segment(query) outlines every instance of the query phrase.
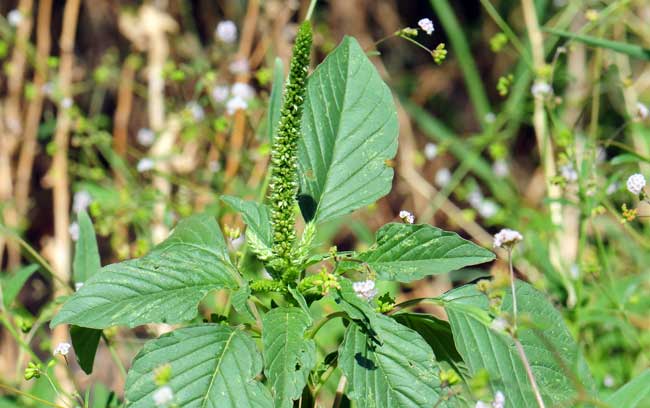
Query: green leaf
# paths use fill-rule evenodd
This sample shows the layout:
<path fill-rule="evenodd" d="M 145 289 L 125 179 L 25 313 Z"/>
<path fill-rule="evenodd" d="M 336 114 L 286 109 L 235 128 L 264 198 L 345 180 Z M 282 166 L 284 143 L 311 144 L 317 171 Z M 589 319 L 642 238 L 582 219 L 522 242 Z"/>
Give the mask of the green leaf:
<path fill-rule="evenodd" d="M 588 390 L 593 389 L 593 382 L 578 347 L 567 328 L 560 313 L 546 300 L 545 296 L 528 284 L 518 281 L 516 287 L 518 310 L 518 315 L 532 322 L 536 328 L 521 325 L 518 329 L 518 337 L 523 347 L 542 395 L 548 406 L 571 405 L 571 401 L 578 393 L 577 386 L 572 379 L 576 378 Z M 514 407 L 537 407 L 531 386 L 513 340 L 509 335 L 491 328 L 482 315 L 473 310 L 488 310 L 488 300 L 486 295 L 478 291 L 475 285 L 467 285 L 444 294 L 445 306 L 458 350 L 473 375 L 484 369 L 488 371 L 492 392 L 501 391 L 505 394 L 509 404 Z M 506 291 L 503 301 L 502 310 L 512 312 L 512 302 L 510 291 Z"/>
<path fill-rule="evenodd" d="M 172 389 L 176 406 L 185 408 L 232 407 L 273 408 L 273 401 L 271 395 L 255 378 L 262 371 L 262 359 L 253 340 L 242 331 L 214 324 L 182 328 L 171 332 L 147 343 L 136 357 L 128 374 L 125 389 L 127 404 L 130 408 L 154 407 L 153 394 L 157 388 L 154 381 L 155 369 L 167 365 L 171 366 L 171 379 L 167 385 Z"/>
<path fill-rule="evenodd" d="M 151 253 L 142 258 L 106 266 L 96 275 L 88 280 L 81 289 L 68 299 L 51 323 L 51 327 L 64 323 L 100 329 L 116 325 L 127 325 L 131 327 L 148 323 L 163 322 L 171 324 L 186 321 L 196 316 L 198 303 L 209 291 L 222 288 L 238 289 L 240 277 L 229 259 L 224 239 L 214 218 L 206 215 L 196 215 L 179 222 L 169 238 L 154 248 Z"/>
<path fill-rule="evenodd" d="M 96 353 L 98 347 L 102 332 L 101 330 L 85 328 L 86 327 L 72 326 L 70 328 L 70 334 L 76 357 L 80 366 L 86 374 L 91 374 L 93 370 L 93 366 Z"/>
<path fill-rule="evenodd" d="M 395 156 L 397 149 L 398 123 L 395 106 L 390 91 L 355 39 L 346 36 L 341 44 L 320 64 L 308 79 L 307 92 L 302 119 L 302 134 L 299 143 L 300 194 L 303 198 L 307 196 L 317 204 L 314 215 L 315 221 L 322 222 L 351 212 L 375 201 L 390 191 L 394 170 L 386 163 Z"/>
<path fill-rule="evenodd" d="M 442 274 L 471 265 L 487 262 L 493 260 L 495 256 L 492 252 L 462 238 L 455 233 L 446 231 L 427 225 L 416 225 L 397 223 L 390 223 L 383 226 L 377 233 L 376 243 L 368 250 L 357 255 L 356 258 L 368 264 L 377 274 L 378 279 L 408 282 L 435 274 Z M 349 262 L 342 267 L 348 268 L 360 266 Z"/>
<path fill-rule="evenodd" d="M 246 233 L 249 240 L 253 234 L 267 247 L 271 249 L 272 241 L 272 237 L 269 208 L 266 205 L 251 201 L 247 201 L 231 196 L 222 196 L 221 199 L 241 214 L 244 221 L 248 227 Z"/>
<path fill-rule="evenodd" d="M 339 350 L 339 365 L 348 379 L 346 394 L 351 400 L 355 400 L 357 407 L 391 408 L 396 407 L 430 407 L 435 406 L 439 398 L 440 383 L 434 355 L 425 340 L 416 332 L 383 315 L 374 315 L 371 326 L 373 335 L 369 335 L 365 326 L 353 322 L 348 326 L 343 342 Z M 443 403 L 436 406 L 447 406 Z"/>
<path fill-rule="evenodd" d="M 292 307 L 280 307 L 272 310 L 264 316 L 262 338 L 264 350 L 265 374 L 272 388 L 276 408 L 293 408 L 293 400 L 300 398 L 310 372 L 316 364 L 316 353 L 314 340 L 304 339 L 306 329 L 310 327 L 312 323 L 311 317 L 300 308 Z"/>
<path fill-rule="evenodd" d="M 269 141 L 272 143 L 276 133 L 280 118 L 280 114 L 282 105 L 282 100 L 285 76 L 283 63 L 281 58 L 275 57 L 271 92 L 269 98 L 268 117 L 267 115 L 268 125 L 268 133 Z"/>
<path fill-rule="evenodd" d="M 101 262 L 96 239 L 95 231 L 93 227 L 92 222 L 86 211 L 80 211 L 77 216 L 77 220 L 79 227 L 79 237 L 75 245 L 75 251 L 73 263 L 73 277 L 75 283 L 83 283 L 96 274 L 101 268 Z"/>
<path fill-rule="evenodd" d="M 22 288 L 29 278 L 38 270 L 39 266 L 36 264 L 32 264 L 21 268 L 11 276 L 3 277 L 2 282 L 2 289 L 3 303 L 5 308 L 9 308 L 20 292 Z"/>
<path fill-rule="evenodd" d="M 447 321 L 442 320 L 430 315 L 414 313 L 399 313 L 392 316 L 397 322 L 419 333 L 433 350 L 436 360 L 447 362 L 458 371 L 463 371 L 459 368 L 463 363 L 461 356 L 456 348 L 450 325 Z"/>
<path fill-rule="evenodd" d="M 543 28 L 543 30 L 552 34 L 581 42 L 587 45 L 602 48 L 609 49 L 616 52 L 628 55 L 635 58 L 643 60 L 650 60 L 650 50 L 641 46 L 615 41 L 605 39 L 586 35 L 578 34 L 551 28 Z"/>
<path fill-rule="evenodd" d="M 368 324 L 376 313 L 367 300 L 359 298 L 353 288 L 352 281 L 343 278 L 339 280 L 340 287 L 334 295 L 335 301 L 343 311 L 345 311 L 351 319 L 357 320 Z"/>
<path fill-rule="evenodd" d="M 636 377 L 631 380 L 620 388 L 613 394 L 604 401 L 612 407 L 623 408 L 635 408 L 642 402 L 648 403 L 647 399 L 650 395 L 650 387 L 648 386 L 650 383 L 650 369 L 647 369 Z"/>

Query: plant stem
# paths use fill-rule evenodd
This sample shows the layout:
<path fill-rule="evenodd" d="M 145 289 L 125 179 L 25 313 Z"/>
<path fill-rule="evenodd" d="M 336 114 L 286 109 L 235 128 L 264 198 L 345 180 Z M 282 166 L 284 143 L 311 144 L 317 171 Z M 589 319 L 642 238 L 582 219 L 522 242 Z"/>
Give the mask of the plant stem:
<path fill-rule="evenodd" d="M 539 408 L 545 408 L 545 404 L 542 398 L 534 376 L 532 372 L 532 369 L 525 353 L 523 347 L 521 343 L 515 335 L 512 336 L 513 339 L 527 374 L 528 378 L 530 382 Z"/>
<path fill-rule="evenodd" d="M 64 406 L 58 405 L 39 398 L 35 396 L 17 389 L 7 385 L 3 384 L 0 383 L 0 388 L 4 389 L 10 392 L 29 398 L 42 404 L 57 408 L 65 408 Z"/>
<path fill-rule="evenodd" d="M 310 4 L 305 17 L 305 20 L 311 20 L 312 15 L 318 0 L 311 0 Z"/>
<path fill-rule="evenodd" d="M 327 323 L 331 320 L 332 320 L 339 317 L 346 317 L 348 313 L 344 312 L 340 311 L 341 312 L 336 312 L 329 315 L 325 317 L 315 324 L 314 329 L 310 330 L 306 337 L 309 339 L 313 339 L 318 331 Z"/>
<path fill-rule="evenodd" d="M 513 265 L 512 258 L 512 249 L 510 246 L 507 251 L 510 276 L 510 280 L 512 295 L 513 317 L 513 329 L 516 334 L 517 324 L 517 303 L 516 294 L 515 281 Z"/>
<path fill-rule="evenodd" d="M 341 404 L 347 382 L 347 378 L 343 373 L 341 376 L 337 387 L 335 399 L 333 404 L 333 408 L 339 408 Z"/>

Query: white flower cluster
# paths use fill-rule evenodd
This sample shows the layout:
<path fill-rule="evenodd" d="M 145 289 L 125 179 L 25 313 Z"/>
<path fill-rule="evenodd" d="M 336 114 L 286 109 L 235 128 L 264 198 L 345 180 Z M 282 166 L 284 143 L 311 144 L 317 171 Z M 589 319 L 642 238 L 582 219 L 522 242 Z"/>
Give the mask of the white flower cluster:
<path fill-rule="evenodd" d="M 433 35 L 431 34 L 435 31 L 433 23 L 430 19 L 427 18 L 423 18 L 418 21 L 418 23 L 419 27 L 429 35 Z"/>
<path fill-rule="evenodd" d="M 415 220 L 414 215 L 408 211 L 404 210 L 401 210 L 399 213 L 399 218 L 406 223 L 411 224 L 413 224 Z"/>
<path fill-rule="evenodd" d="M 522 234 L 515 230 L 509 229 L 503 229 L 497 233 L 494 237 L 494 241 L 493 245 L 496 249 L 497 247 L 506 248 L 511 247 L 519 242 L 523 240 Z"/>
<path fill-rule="evenodd" d="M 650 117 L 650 109 L 644 104 L 640 102 L 637 102 L 636 108 L 637 112 L 636 112 L 638 117 L 642 122 Z"/>
<path fill-rule="evenodd" d="M 217 85 L 212 88 L 211 93 L 212 98 L 218 103 L 222 103 L 225 102 L 228 97 L 230 93 L 229 87 L 226 85 Z"/>
<path fill-rule="evenodd" d="M 10 25 L 15 27 L 19 25 L 22 22 L 23 16 L 20 10 L 16 9 L 12 9 L 7 15 L 7 19 Z"/>
<path fill-rule="evenodd" d="M 226 109 L 228 114 L 231 115 L 235 114 L 239 110 L 244 110 L 248 108 L 248 102 L 255 97 L 255 91 L 250 85 L 240 82 L 236 82 L 232 87 L 230 91 L 232 98 L 230 98 L 226 104 Z"/>
<path fill-rule="evenodd" d="M 136 167 L 137 171 L 141 173 L 146 172 L 151 170 L 155 167 L 155 163 L 152 159 L 148 158 L 143 158 L 137 163 Z"/>
<path fill-rule="evenodd" d="M 505 406 L 505 396 L 502 391 L 497 391 L 493 400 L 492 403 L 488 403 L 481 401 L 477 401 L 475 408 L 504 408 Z"/>
<path fill-rule="evenodd" d="M 153 395 L 153 399 L 156 407 L 163 407 L 167 406 L 173 401 L 174 395 L 171 387 L 167 386 L 163 386 L 155 391 Z"/>
<path fill-rule="evenodd" d="M 492 165 L 492 169 L 495 175 L 500 178 L 506 177 L 509 173 L 509 167 L 508 162 L 502 159 L 497 159 Z"/>
<path fill-rule="evenodd" d="M 445 187 L 451 180 L 452 175 L 451 174 L 450 170 L 447 168 L 440 168 L 436 173 L 434 180 L 435 184 L 439 187 Z"/>
<path fill-rule="evenodd" d="M 73 212 L 78 213 L 81 211 L 85 211 L 92 202 L 92 198 L 89 192 L 85 190 L 82 190 L 75 193 L 73 197 Z"/>
<path fill-rule="evenodd" d="M 71 348 L 72 347 L 70 343 L 64 342 L 60 342 L 55 348 L 53 352 L 53 356 L 59 355 L 66 356 L 68 355 Z"/>
<path fill-rule="evenodd" d="M 220 41 L 230 44 L 234 43 L 237 39 L 237 28 L 234 22 L 229 20 L 219 22 L 215 30 L 215 34 Z"/>
<path fill-rule="evenodd" d="M 553 90 L 551 86 L 548 82 L 542 80 L 538 80 L 531 86 L 531 92 L 534 97 L 543 99 L 552 94 Z"/>
<path fill-rule="evenodd" d="M 357 296 L 362 299 L 369 301 L 377 295 L 377 290 L 375 287 L 375 281 L 371 280 L 367 280 L 365 281 L 353 282 L 353 288 Z"/>
<path fill-rule="evenodd" d="M 432 143 L 427 143 L 424 149 L 424 153 L 425 157 L 429 160 L 433 160 L 437 155 L 438 149 L 436 144 Z"/>
<path fill-rule="evenodd" d="M 136 139 L 140 145 L 147 147 L 152 145 L 154 143 L 155 139 L 156 136 L 154 131 L 148 128 L 142 128 L 137 131 Z"/>
<path fill-rule="evenodd" d="M 560 168 L 560 173 L 562 177 L 563 178 L 568 182 L 573 183 L 571 182 L 576 182 L 578 179 L 578 174 L 576 170 L 572 164 L 568 163 L 563 165 Z"/>
<path fill-rule="evenodd" d="M 191 101 L 186 104 L 186 108 L 190 113 L 195 121 L 202 121 L 205 117 L 205 112 L 202 106 L 196 101 Z"/>
<path fill-rule="evenodd" d="M 637 173 L 630 176 L 627 181 L 626 186 L 629 192 L 635 195 L 640 195 L 646 185 L 646 178 L 641 174 Z"/>

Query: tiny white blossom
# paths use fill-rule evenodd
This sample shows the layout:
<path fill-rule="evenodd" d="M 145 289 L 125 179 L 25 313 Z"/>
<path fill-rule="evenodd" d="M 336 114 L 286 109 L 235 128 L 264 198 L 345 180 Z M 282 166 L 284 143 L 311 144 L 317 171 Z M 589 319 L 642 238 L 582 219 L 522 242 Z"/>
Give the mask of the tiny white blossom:
<path fill-rule="evenodd" d="M 74 222 L 70 224 L 68 229 L 71 239 L 76 242 L 79 238 L 79 226 L 77 222 Z"/>
<path fill-rule="evenodd" d="M 157 407 L 164 407 L 168 405 L 168 404 L 172 402 L 174 397 L 172 389 L 168 386 L 164 386 L 154 391 L 153 398 L 154 402 Z"/>
<path fill-rule="evenodd" d="M 508 327 L 509 326 L 507 321 L 502 317 L 497 317 L 491 321 L 490 328 L 491 328 L 496 331 L 500 332 L 504 332 Z"/>
<path fill-rule="evenodd" d="M 399 213 L 399 218 L 403 220 L 404 222 L 409 224 L 413 224 L 415 220 L 414 215 L 408 211 L 404 210 L 401 210 Z"/>
<path fill-rule="evenodd" d="M 640 102 L 637 102 L 636 107 L 638 118 L 641 120 L 646 120 L 649 116 L 650 118 L 650 109 L 644 104 Z"/>
<path fill-rule="evenodd" d="M 150 146 L 154 143 L 155 139 L 156 136 L 154 131 L 148 128 L 140 128 L 137 133 L 136 138 L 139 144 L 146 147 Z"/>
<path fill-rule="evenodd" d="M 505 406 L 505 396 L 503 392 L 498 390 L 495 394 L 494 400 L 492 403 L 492 407 L 495 408 L 504 408 Z"/>
<path fill-rule="evenodd" d="M 54 356 L 58 355 L 67 356 L 71 348 L 72 347 L 70 343 L 64 342 L 60 342 L 55 348 L 53 352 Z"/>
<path fill-rule="evenodd" d="M 499 210 L 499 206 L 493 201 L 489 200 L 483 200 L 478 207 L 477 210 L 481 217 L 487 219 L 491 218 L 496 215 Z"/>
<path fill-rule="evenodd" d="M 537 80 L 531 87 L 531 91 L 532 95 L 536 98 L 545 98 L 553 93 L 553 90 L 550 84 L 545 81 L 541 80 Z"/>
<path fill-rule="evenodd" d="M 630 176 L 627 181 L 626 185 L 629 192 L 635 195 L 640 195 L 646 185 L 646 178 L 641 174 L 637 173 Z"/>
<path fill-rule="evenodd" d="M 484 119 L 486 123 L 490 124 L 494 123 L 496 119 L 496 115 L 492 112 L 488 112 L 487 114 L 486 112 Z"/>
<path fill-rule="evenodd" d="M 85 190 L 82 190 L 75 193 L 73 197 L 73 212 L 78 213 L 81 211 L 85 211 L 92 202 L 92 198 L 89 192 Z"/>
<path fill-rule="evenodd" d="M 508 163 L 504 160 L 500 159 L 495 161 L 492 165 L 492 169 L 494 173 L 496 176 L 501 178 L 506 177 L 509 173 L 509 167 Z"/>
<path fill-rule="evenodd" d="M 234 61 L 229 65 L 229 69 L 231 73 L 236 75 L 239 74 L 244 74 L 249 72 L 249 63 L 245 58 L 241 58 Z"/>
<path fill-rule="evenodd" d="M 230 99 L 229 99 L 226 105 L 226 109 L 228 114 L 230 115 L 234 115 L 238 110 L 246 110 L 248 107 L 248 103 L 242 98 L 238 97 L 234 97 Z"/>
<path fill-rule="evenodd" d="M 222 103 L 225 102 L 229 95 L 230 91 L 228 86 L 224 85 L 217 85 L 212 88 L 211 93 L 212 98 L 218 103 Z"/>
<path fill-rule="evenodd" d="M 442 168 L 437 171 L 437 172 L 435 176 L 435 184 L 440 187 L 444 187 L 445 186 L 450 182 L 451 178 L 451 173 L 449 169 L 447 168 Z"/>
<path fill-rule="evenodd" d="M 229 20 L 219 22 L 215 30 L 215 33 L 218 39 L 225 43 L 230 43 L 228 44 L 234 43 L 237 39 L 237 28 L 234 22 Z"/>
<path fill-rule="evenodd" d="M 76 283 L 75 284 L 75 291 L 78 291 L 83 287 L 84 283 L 82 282 L 78 282 Z"/>
<path fill-rule="evenodd" d="M 493 245 L 495 248 L 500 247 L 504 248 L 512 246 L 519 242 L 523 240 L 523 236 L 518 231 L 510 229 L 503 229 L 494 236 L 494 241 Z"/>
<path fill-rule="evenodd" d="M 15 27 L 19 25 L 22 22 L 23 16 L 20 10 L 16 9 L 12 9 L 7 15 L 7 20 L 10 25 Z"/>
<path fill-rule="evenodd" d="M 73 103 L 73 101 L 70 97 L 66 97 L 61 100 L 61 107 L 66 110 L 72 107 Z"/>
<path fill-rule="evenodd" d="M 365 281 L 353 282 L 353 288 L 355 292 L 358 297 L 369 301 L 376 296 L 377 292 L 375 286 L 375 282 L 372 280 L 367 280 Z"/>
<path fill-rule="evenodd" d="M 608 374 L 604 377 L 603 381 L 603 385 L 608 388 L 612 388 L 615 384 L 615 382 L 614 377 L 609 374 Z"/>
<path fill-rule="evenodd" d="M 572 164 L 568 163 L 560 167 L 560 172 L 562 177 L 568 182 L 576 182 L 578 179 L 578 174 Z"/>
<path fill-rule="evenodd" d="M 191 101 L 187 103 L 186 108 L 190 112 L 192 116 L 195 121 L 200 121 L 204 119 L 205 115 L 204 109 L 203 108 L 198 102 L 194 101 Z"/>
<path fill-rule="evenodd" d="M 484 199 L 484 197 L 480 190 L 476 189 L 469 193 L 467 199 L 470 204 L 473 208 L 478 209 L 481 205 Z"/>
<path fill-rule="evenodd" d="M 153 169 L 155 165 L 154 161 L 152 159 L 148 158 L 143 158 L 138 162 L 136 167 L 137 171 L 141 173 L 146 172 Z"/>
<path fill-rule="evenodd" d="M 430 19 L 426 18 L 422 18 L 418 22 L 419 27 L 429 35 L 431 35 L 434 31 L 434 27 L 433 23 Z"/>
<path fill-rule="evenodd" d="M 240 82 L 236 82 L 232 87 L 231 92 L 234 97 L 238 97 L 247 101 L 255 97 L 255 90 L 251 86 L 246 83 Z"/>
<path fill-rule="evenodd" d="M 437 155 L 438 149 L 436 144 L 432 143 L 427 143 L 424 148 L 424 153 L 425 157 L 429 160 L 433 160 Z"/>

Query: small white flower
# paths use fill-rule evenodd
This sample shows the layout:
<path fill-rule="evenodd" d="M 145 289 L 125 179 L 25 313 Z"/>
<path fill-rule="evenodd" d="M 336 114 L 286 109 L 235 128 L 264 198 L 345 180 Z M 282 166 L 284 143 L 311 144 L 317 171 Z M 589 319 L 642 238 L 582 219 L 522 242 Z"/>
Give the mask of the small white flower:
<path fill-rule="evenodd" d="M 641 174 L 637 173 L 630 176 L 627 181 L 626 185 L 629 192 L 635 195 L 640 195 L 643 190 L 646 184 L 646 178 Z"/>
<path fill-rule="evenodd" d="M 640 120 L 646 120 L 649 116 L 650 118 L 650 109 L 644 104 L 640 102 L 637 102 L 636 107 L 637 111 L 637 115 Z"/>
<path fill-rule="evenodd" d="M 476 402 L 475 407 L 476 408 L 491 408 L 490 404 L 480 400 Z"/>
<path fill-rule="evenodd" d="M 232 87 L 231 92 L 234 97 L 238 97 L 242 99 L 247 101 L 255 97 L 255 90 L 251 86 L 246 83 L 240 82 L 236 82 Z"/>
<path fill-rule="evenodd" d="M 486 112 L 484 119 L 486 123 L 490 124 L 494 123 L 496 119 L 496 115 L 492 112 L 488 112 L 487 114 Z"/>
<path fill-rule="evenodd" d="M 505 332 L 509 325 L 507 321 L 502 317 L 495 317 L 497 318 L 493 319 L 489 327 L 498 332 Z"/>
<path fill-rule="evenodd" d="M 93 202 L 92 198 L 89 192 L 85 190 L 82 190 L 75 193 L 73 197 L 73 211 L 76 213 L 87 210 L 88 206 Z"/>
<path fill-rule="evenodd" d="M 427 143 L 424 148 L 424 153 L 425 157 L 429 160 L 433 160 L 437 155 L 438 149 L 436 144 L 432 143 Z"/>
<path fill-rule="evenodd" d="M 190 112 L 192 116 L 195 121 L 200 121 L 204 119 L 205 115 L 204 109 L 203 108 L 198 102 L 194 101 L 191 101 L 187 103 L 186 108 Z"/>
<path fill-rule="evenodd" d="M 234 97 L 230 99 L 229 99 L 226 105 L 226 109 L 228 114 L 230 115 L 234 115 L 238 110 L 246 110 L 248 107 L 248 103 L 242 98 L 238 97 Z"/>
<path fill-rule="evenodd" d="M 217 85 L 212 88 L 211 93 L 212 98 L 218 103 L 222 103 L 225 102 L 229 95 L 230 91 L 228 86 L 224 85 Z"/>
<path fill-rule="evenodd" d="M 509 167 L 508 163 L 504 160 L 503 159 L 499 159 L 494 162 L 492 166 L 493 171 L 496 176 L 501 178 L 506 177 L 509 173 Z"/>
<path fill-rule="evenodd" d="M 411 224 L 413 224 L 415 220 L 414 215 L 408 211 L 404 210 L 401 210 L 399 213 L 399 218 L 406 223 Z"/>
<path fill-rule="evenodd" d="M 79 226 L 77 222 L 74 222 L 69 225 L 69 229 L 68 229 L 71 239 L 76 242 L 79 238 Z"/>
<path fill-rule="evenodd" d="M 155 391 L 153 395 L 154 404 L 158 407 L 164 407 L 173 401 L 174 396 L 171 387 L 167 386 L 163 386 Z"/>
<path fill-rule="evenodd" d="M 367 280 L 365 281 L 353 282 L 353 288 L 355 292 L 358 297 L 369 301 L 377 295 L 377 291 L 375 287 L 375 282 L 372 280 Z"/>
<path fill-rule="evenodd" d="M 70 343 L 64 342 L 60 342 L 55 348 L 53 352 L 54 356 L 58 355 L 67 356 L 71 348 L 72 347 Z"/>
<path fill-rule="evenodd" d="M 234 43 L 237 39 L 237 28 L 234 22 L 229 20 L 219 22 L 215 30 L 215 33 L 218 39 L 225 43 L 230 43 L 228 44 Z"/>
<path fill-rule="evenodd" d="M 504 408 L 505 406 L 505 396 L 502 391 L 497 391 L 495 395 L 494 400 L 492 403 L 492 407 L 495 408 Z"/>
<path fill-rule="evenodd" d="M 19 25 L 22 22 L 23 16 L 19 9 L 13 9 L 7 14 L 7 18 L 8 22 L 10 25 L 15 27 Z"/>
<path fill-rule="evenodd" d="M 499 210 L 499 206 L 494 202 L 490 200 L 483 200 L 479 206 L 478 206 L 477 210 L 481 217 L 487 219 L 491 218 L 496 215 Z"/>
<path fill-rule="evenodd" d="M 615 384 L 615 382 L 614 377 L 609 374 L 608 374 L 604 377 L 603 381 L 603 385 L 608 388 L 612 388 Z"/>
<path fill-rule="evenodd" d="M 84 283 L 82 282 L 78 282 L 76 283 L 75 284 L 75 291 L 78 291 L 83 287 Z"/>
<path fill-rule="evenodd" d="M 66 110 L 72 107 L 73 103 L 73 101 L 70 97 L 66 97 L 61 100 L 61 107 Z"/>
<path fill-rule="evenodd" d="M 154 131 L 148 128 L 140 128 L 137 133 L 136 138 L 139 144 L 146 147 L 150 146 L 154 143 L 155 139 L 156 136 Z"/>
<path fill-rule="evenodd" d="M 503 229 L 494 236 L 494 241 L 493 245 L 495 248 L 500 247 L 505 248 L 510 247 L 523 240 L 523 236 L 517 231 L 510 229 Z"/>
<path fill-rule="evenodd" d="M 212 173 L 216 173 L 220 171 L 221 167 L 221 165 L 219 161 L 217 160 L 210 160 L 212 161 L 208 162 L 208 170 Z"/>
<path fill-rule="evenodd" d="M 136 167 L 137 171 L 141 173 L 146 172 L 153 169 L 155 166 L 155 164 L 153 160 L 149 158 L 143 158 L 138 162 Z"/>
<path fill-rule="evenodd" d="M 532 95 L 536 98 L 541 98 L 543 99 L 552 94 L 553 90 L 550 84 L 545 81 L 541 80 L 537 80 L 531 87 L 531 91 Z"/>
<path fill-rule="evenodd" d="M 241 58 L 234 61 L 229 65 L 229 69 L 231 73 L 236 75 L 239 74 L 244 74 L 249 72 L 249 65 L 248 61 L 244 58 Z"/>
<path fill-rule="evenodd" d="M 419 27 L 429 35 L 431 35 L 434 31 L 434 27 L 433 23 L 430 19 L 426 18 L 422 18 L 418 22 Z"/>
<path fill-rule="evenodd" d="M 576 182 L 578 179 L 578 174 L 572 164 L 568 163 L 560 167 L 560 173 L 563 178 L 568 182 Z"/>
<path fill-rule="evenodd" d="M 437 186 L 442 187 L 446 186 L 450 181 L 452 176 L 450 170 L 447 168 L 442 168 L 437 171 L 437 172 L 435 176 L 435 180 L 434 181 Z"/>
<path fill-rule="evenodd" d="M 470 204 L 473 208 L 478 209 L 481 205 L 484 199 L 484 197 L 480 190 L 476 189 L 472 191 L 468 195 L 467 199 Z"/>

